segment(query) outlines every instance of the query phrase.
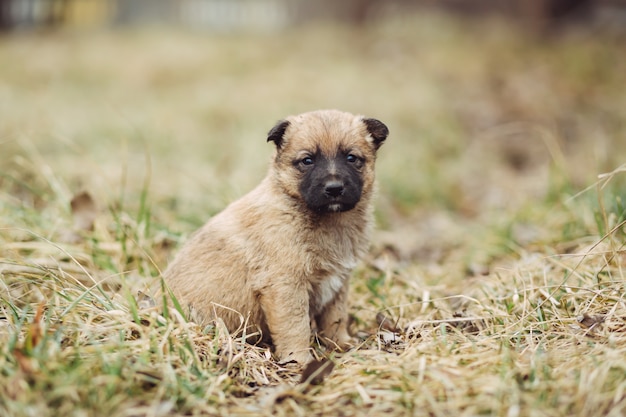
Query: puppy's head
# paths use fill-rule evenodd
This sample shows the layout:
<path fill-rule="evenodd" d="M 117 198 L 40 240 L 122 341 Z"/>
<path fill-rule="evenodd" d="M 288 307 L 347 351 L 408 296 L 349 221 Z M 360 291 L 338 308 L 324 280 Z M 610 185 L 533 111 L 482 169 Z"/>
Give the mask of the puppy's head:
<path fill-rule="evenodd" d="M 307 208 L 317 213 L 327 213 L 342 212 L 350 210 L 371 193 L 374 181 L 374 165 L 377 151 L 388 136 L 388 129 L 383 123 L 377 120 L 334 110 L 321 110 L 289 117 L 279 122 L 268 134 L 268 141 L 273 141 L 276 146 L 276 154 L 272 168 L 272 177 L 284 193 L 305 203 Z"/>

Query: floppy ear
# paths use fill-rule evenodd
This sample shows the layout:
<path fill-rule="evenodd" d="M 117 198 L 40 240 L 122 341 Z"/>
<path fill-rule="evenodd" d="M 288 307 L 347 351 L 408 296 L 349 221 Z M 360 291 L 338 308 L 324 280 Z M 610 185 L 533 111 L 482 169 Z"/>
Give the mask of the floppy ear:
<path fill-rule="evenodd" d="M 286 130 L 290 123 L 290 122 L 285 120 L 281 120 L 268 132 L 267 141 L 273 141 L 277 148 L 281 148 L 284 141 L 284 135 Z"/>
<path fill-rule="evenodd" d="M 363 122 L 366 126 L 367 130 L 371 137 L 373 145 L 375 146 L 375 149 L 378 149 L 386 139 L 389 133 L 387 126 L 379 120 L 371 118 L 364 118 Z"/>

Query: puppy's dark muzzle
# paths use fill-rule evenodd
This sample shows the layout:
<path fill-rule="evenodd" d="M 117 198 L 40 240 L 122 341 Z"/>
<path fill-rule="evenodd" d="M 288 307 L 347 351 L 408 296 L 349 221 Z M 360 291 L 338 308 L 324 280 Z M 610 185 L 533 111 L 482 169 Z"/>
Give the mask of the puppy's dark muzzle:
<path fill-rule="evenodd" d="M 303 199 L 311 210 L 318 213 L 336 213 L 352 210 L 360 200 L 363 184 L 360 170 L 347 161 L 344 154 L 340 152 L 331 159 L 322 155 L 315 156 L 315 162 L 311 167 L 304 170 L 299 188 Z"/>

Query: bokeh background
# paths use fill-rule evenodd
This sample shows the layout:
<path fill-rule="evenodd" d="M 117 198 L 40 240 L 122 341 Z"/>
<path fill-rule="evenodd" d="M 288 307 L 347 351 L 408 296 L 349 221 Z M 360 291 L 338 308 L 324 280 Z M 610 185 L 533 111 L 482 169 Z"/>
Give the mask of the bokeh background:
<path fill-rule="evenodd" d="M 375 1 L 317 2 L 266 0 L 107 1 L 103 0 L 4 0 L 0 2 L 0 158 L 1 188 L 16 196 L 20 210 L 31 207 L 40 215 L 59 216 L 56 200 L 65 208 L 75 193 L 88 189 L 102 209 L 117 206 L 140 207 L 147 192 L 155 222 L 175 234 L 188 233 L 225 205 L 254 186 L 264 174 L 272 149 L 265 142 L 265 133 L 283 116 L 320 108 L 336 108 L 382 119 L 392 132 L 379 157 L 380 197 L 377 204 L 380 229 L 398 232 L 385 239 L 398 241 L 402 256 L 412 256 L 434 243 L 431 236 L 457 236 L 436 225 L 463 222 L 481 226 L 505 215 L 503 229 L 518 221 L 545 222 L 529 218 L 537 206 L 550 210 L 597 182 L 597 175 L 615 169 L 625 162 L 626 8 L 623 1 Z M 529 240 L 544 228 L 535 227 L 523 237 Z"/>

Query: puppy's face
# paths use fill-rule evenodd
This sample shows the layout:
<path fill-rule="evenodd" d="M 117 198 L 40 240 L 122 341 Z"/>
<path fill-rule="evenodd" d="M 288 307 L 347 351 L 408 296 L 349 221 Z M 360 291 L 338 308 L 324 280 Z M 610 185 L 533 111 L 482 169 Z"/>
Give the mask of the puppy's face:
<path fill-rule="evenodd" d="M 380 121 L 333 110 L 325 110 L 312 112 L 290 117 L 278 123 L 268 134 L 268 141 L 275 142 L 277 150 L 273 166 L 273 177 L 285 193 L 290 196 L 304 202 L 307 208 L 316 213 L 326 213 L 343 212 L 353 209 L 361 200 L 364 194 L 369 194 L 373 186 L 376 152 L 388 135 L 388 128 Z"/>

